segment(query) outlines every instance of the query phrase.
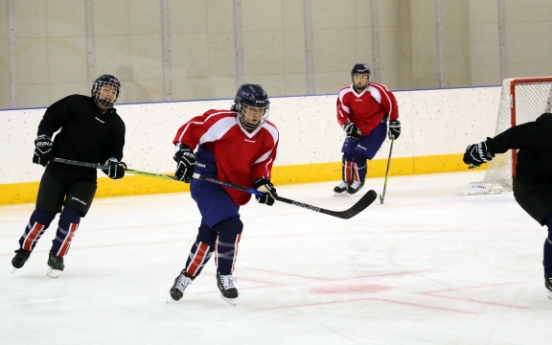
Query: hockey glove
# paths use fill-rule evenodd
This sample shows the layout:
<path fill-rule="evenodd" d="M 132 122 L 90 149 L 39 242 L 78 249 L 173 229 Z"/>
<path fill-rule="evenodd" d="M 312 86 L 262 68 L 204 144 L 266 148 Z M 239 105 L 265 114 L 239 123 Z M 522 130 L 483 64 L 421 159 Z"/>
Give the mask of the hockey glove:
<path fill-rule="evenodd" d="M 266 177 L 262 177 L 253 182 L 253 188 L 264 193 L 263 195 L 255 195 L 257 202 L 271 206 L 274 204 L 275 199 L 273 198 L 277 196 L 276 190 L 270 179 Z"/>
<path fill-rule="evenodd" d="M 33 158 L 33 163 L 42 165 L 44 168 L 52 158 L 52 154 L 53 142 L 48 136 L 44 135 L 39 135 L 35 140 L 35 148 Z"/>
<path fill-rule="evenodd" d="M 195 156 L 193 151 L 190 147 L 182 143 L 177 146 L 177 150 L 173 158 L 177 162 L 177 166 L 175 172 L 175 178 L 181 181 L 188 183 L 192 181 L 195 168 L 196 162 Z"/>
<path fill-rule="evenodd" d="M 104 164 L 109 168 L 101 170 L 109 177 L 113 179 L 119 179 L 125 176 L 125 170 L 128 166 L 123 162 L 118 161 L 117 159 L 112 157 L 107 160 Z"/>
<path fill-rule="evenodd" d="M 470 168 L 479 166 L 483 164 L 492 160 L 494 156 L 494 154 L 489 147 L 487 141 L 476 144 L 472 144 L 467 147 L 463 159 L 464 163 L 470 165 Z"/>
<path fill-rule="evenodd" d="M 390 120 L 389 123 L 389 130 L 388 135 L 389 139 L 398 139 L 401 133 L 401 124 L 399 120 Z"/>
<path fill-rule="evenodd" d="M 342 127 L 346 134 L 348 138 L 352 139 L 353 140 L 358 140 L 362 137 L 362 133 L 361 132 L 355 124 L 351 122 L 346 122 Z"/>

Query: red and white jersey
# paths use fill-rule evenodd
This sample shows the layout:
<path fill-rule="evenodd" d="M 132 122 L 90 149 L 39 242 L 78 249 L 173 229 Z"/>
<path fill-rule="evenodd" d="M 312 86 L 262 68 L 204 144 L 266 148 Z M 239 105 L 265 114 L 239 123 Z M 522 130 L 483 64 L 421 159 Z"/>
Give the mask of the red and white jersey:
<path fill-rule="evenodd" d="M 379 125 L 384 117 L 385 113 L 389 114 L 389 120 L 395 120 L 399 118 L 397 101 L 393 93 L 382 84 L 371 82 L 361 93 L 357 93 L 354 89 L 352 84 L 344 87 L 339 91 L 337 102 L 337 119 L 340 126 L 349 121 L 353 122 L 360 130 L 363 136 L 368 135 L 375 127 Z"/>
<path fill-rule="evenodd" d="M 218 179 L 239 185 L 251 188 L 254 181 L 262 177 L 270 178 L 272 166 L 276 157 L 279 133 L 275 125 L 268 121 L 266 121 L 251 133 L 242 127 L 237 117 L 238 113 L 227 110 L 216 110 L 212 109 L 199 116 L 194 117 L 179 129 L 173 141 L 174 144 L 183 143 L 194 149 L 197 145 L 204 144 L 205 148 L 214 154 L 218 173 Z M 251 199 L 251 194 L 223 186 L 237 205 L 244 205 Z"/>

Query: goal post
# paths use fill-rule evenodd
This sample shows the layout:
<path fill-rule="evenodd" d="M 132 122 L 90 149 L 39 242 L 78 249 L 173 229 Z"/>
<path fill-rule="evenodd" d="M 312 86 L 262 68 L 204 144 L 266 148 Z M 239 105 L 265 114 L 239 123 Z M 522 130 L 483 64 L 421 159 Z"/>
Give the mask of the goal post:
<path fill-rule="evenodd" d="M 535 77 L 533 78 L 515 78 L 505 79 L 502 84 L 501 95 L 496 123 L 495 136 L 501 133 L 511 127 L 525 123 L 534 121 L 543 113 L 552 111 L 552 77 Z M 475 182 L 471 183 L 460 188 L 459 194 L 464 195 L 497 194 L 512 191 L 512 178 L 515 174 L 516 156 L 516 150 L 510 150 L 502 154 L 496 154 L 492 161 L 488 163 L 486 172 L 483 181 Z"/>

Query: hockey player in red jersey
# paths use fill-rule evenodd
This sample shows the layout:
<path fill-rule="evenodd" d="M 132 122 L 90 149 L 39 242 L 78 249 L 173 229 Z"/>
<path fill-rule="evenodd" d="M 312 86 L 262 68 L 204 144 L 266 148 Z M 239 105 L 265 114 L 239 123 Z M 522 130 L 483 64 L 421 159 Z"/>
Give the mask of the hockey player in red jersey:
<path fill-rule="evenodd" d="M 397 102 L 392 92 L 382 84 L 370 82 L 370 70 L 366 64 L 355 64 L 351 72 L 353 83 L 342 88 L 339 92 L 337 100 L 337 120 L 347 136 L 342 147 L 343 157 L 342 180 L 341 184 L 333 188 L 336 195 L 354 194 L 363 187 L 367 171 L 367 160 L 373 159 L 383 143 L 387 132 L 390 139 L 398 139 L 401 132 L 401 125 L 398 119 L 399 115 Z M 386 127 L 389 119 L 389 133 Z"/>
<path fill-rule="evenodd" d="M 187 286 L 199 275 L 211 256 L 215 253 L 217 269 L 216 280 L 222 297 L 233 306 L 238 295 L 233 275 L 243 224 L 240 219 L 239 208 L 250 200 L 251 194 L 193 178 L 194 171 L 202 175 L 253 188 L 266 193 L 261 196 L 255 196 L 258 202 L 273 206 L 276 190 L 270 179 L 272 166 L 276 156 L 279 134 L 275 125 L 268 121 L 269 99 L 262 86 L 255 84 L 243 84 L 238 91 L 231 110 L 208 110 L 202 115 L 192 118 L 179 129 L 173 142 L 177 146 L 174 158 L 177 163 L 175 177 L 190 184 L 191 195 L 196 202 L 202 217 L 196 240 L 192 247 L 185 267 L 177 277 L 170 291 L 170 299 L 177 301 L 181 299 Z"/>

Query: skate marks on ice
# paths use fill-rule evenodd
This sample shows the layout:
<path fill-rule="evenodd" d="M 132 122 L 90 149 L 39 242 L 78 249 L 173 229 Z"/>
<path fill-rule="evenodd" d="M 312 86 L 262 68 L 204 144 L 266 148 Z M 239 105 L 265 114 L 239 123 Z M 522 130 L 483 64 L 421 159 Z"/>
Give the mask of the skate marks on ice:
<path fill-rule="evenodd" d="M 50 242 L 43 239 L 24 268 L 11 275 L 13 251 L 35 205 L 0 208 L 0 309 L 2 342 L 24 344 L 64 342 L 85 344 L 112 343 L 148 343 L 181 344 L 183 339 L 191 344 L 214 343 L 224 337 L 225 343 L 302 344 L 487 344 L 517 343 L 548 344 L 551 302 L 544 287 L 541 262 L 542 245 L 547 233 L 517 206 L 511 195 L 461 197 L 456 194 L 459 186 L 480 178 L 471 172 L 466 174 L 443 174 L 390 178 L 384 205 L 374 204 L 351 220 L 341 220 L 281 204 L 268 207 L 252 202 L 241 209 L 245 227 L 239 250 L 239 261 L 234 273 L 239 277 L 239 302 L 234 309 L 220 299 L 214 263 L 210 262 L 177 304 L 166 304 L 167 296 L 177 274 L 184 267 L 189 247 L 196 235 L 200 217 L 188 193 L 97 200 L 76 235 L 65 261 L 66 269 L 57 280 L 44 275 Z M 344 209 L 351 206 L 359 196 L 335 199 L 331 193 L 336 182 L 297 186 L 280 186 L 278 191 L 292 198 L 330 209 Z M 57 332 L 20 332 L 30 324 L 37 330 L 49 330 L 52 324 L 65 325 L 62 336 Z M 368 179 L 364 188 L 379 189 L 383 179 Z"/>

